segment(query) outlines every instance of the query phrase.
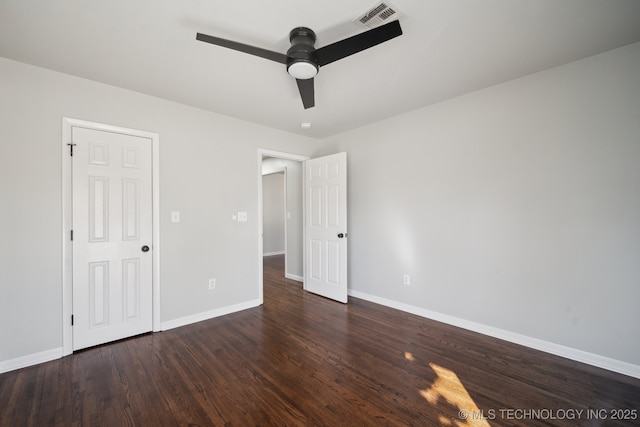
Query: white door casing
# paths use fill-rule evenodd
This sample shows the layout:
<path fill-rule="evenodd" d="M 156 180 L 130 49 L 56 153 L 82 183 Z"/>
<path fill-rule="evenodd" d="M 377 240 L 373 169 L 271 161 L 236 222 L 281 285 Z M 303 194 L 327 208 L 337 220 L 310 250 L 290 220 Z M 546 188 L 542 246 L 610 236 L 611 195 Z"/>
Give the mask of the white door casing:
<path fill-rule="evenodd" d="M 347 240 L 347 175 L 346 152 L 305 161 L 305 271 L 304 289 L 323 296 L 347 304 Z"/>
<path fill-rule="evenodd" d="M 159 272 L 159 134 L 70 118 L 63 118 L 62 160 L 63 170 L 63 311 L 63 355 L 71 354 L 73 350 L 152 330 L 161 330 L 159 296 L 160 283 Z M 74 198 L 74 190 L 84 192 L 84 196 Z M 91 331 L 92 338 L 82 337 L 87 330 Z M 144 245 L 149 247 L 149 252 L 141 252 Z M 84 289 L 76 286 L 83 281 L 85 285 Z M 74 144 L 72 158 L 69 144 Z M 82 298 L 88 307 L 82 308 Z M 73 313 L 75 326 L 71 326 Z M 119 165 L 114 173 L 114 163 Z M 74 239 L 69 238 L 73 229 Z M 79 202 L 84 198 L 84 206 Z"/>

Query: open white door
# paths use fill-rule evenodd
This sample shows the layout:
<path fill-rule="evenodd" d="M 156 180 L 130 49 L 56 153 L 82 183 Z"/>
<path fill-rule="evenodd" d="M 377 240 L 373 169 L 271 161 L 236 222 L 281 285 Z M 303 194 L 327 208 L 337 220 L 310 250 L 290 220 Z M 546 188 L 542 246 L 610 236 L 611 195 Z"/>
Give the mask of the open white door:
<path fill-rule="evenodd" d="M 150 138 L 79 127 L 72 127 L 73 159 L 73 319 L 73 351 L 151 331 L 152 327 L 152 148 Z"/>
<path fill-rule="evenodd" d="M 305 256 L 304 289 L 320 295 L 347 304 L 347 175 L 346 152 L 332 155 L 305 161 Z"/>

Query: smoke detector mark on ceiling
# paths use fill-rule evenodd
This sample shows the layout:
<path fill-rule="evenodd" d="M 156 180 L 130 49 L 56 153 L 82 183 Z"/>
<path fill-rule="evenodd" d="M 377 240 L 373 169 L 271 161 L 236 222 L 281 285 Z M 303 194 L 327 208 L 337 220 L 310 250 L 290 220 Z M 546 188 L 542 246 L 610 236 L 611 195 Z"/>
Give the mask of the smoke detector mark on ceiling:
<path fill-rule="evenodd" d="M 376 5 L 366 12 L 358 17 L 353 21 L 355 24 L 369 28 L 375 28 L 381 25 L 400 18 L 401 14 L 396 7 L 387 2 L 383 2 Z"/>

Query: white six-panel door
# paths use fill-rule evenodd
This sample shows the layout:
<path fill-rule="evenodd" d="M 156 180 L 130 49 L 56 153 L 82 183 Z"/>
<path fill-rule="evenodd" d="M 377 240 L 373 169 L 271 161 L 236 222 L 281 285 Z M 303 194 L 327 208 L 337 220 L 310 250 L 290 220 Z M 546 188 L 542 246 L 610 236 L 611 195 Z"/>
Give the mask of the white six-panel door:
<path fill-rule="evenodd" d="M 73 212 L 73 349 L 76 350 L 152 331 L 152 167 L 151 141 L 147 138 L 78 127 L 72 129 L 73 156 L 72 160 Z"/>
<path fill-rule="evenodd" d="M 306 290 L 347 304 L 347 177 L 346 152 L 305 161 L 305 197 L 306 201 L 305 224 L 305 269 L 304 286 Z"/>

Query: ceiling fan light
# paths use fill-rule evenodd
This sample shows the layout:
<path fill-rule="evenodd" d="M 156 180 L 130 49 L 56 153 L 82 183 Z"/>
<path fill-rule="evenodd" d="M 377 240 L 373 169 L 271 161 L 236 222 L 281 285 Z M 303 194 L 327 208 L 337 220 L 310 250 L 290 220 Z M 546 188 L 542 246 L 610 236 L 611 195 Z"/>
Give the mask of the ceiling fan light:
<path fill-rule="evenodd" d="M 317 66 L 310 62 L 306 61 L 298 61 L 290 64 L 287 69 L 288 73 L 294 78 L 304 80 L 313 78 L 317 75 L 318 71 Z"/>

